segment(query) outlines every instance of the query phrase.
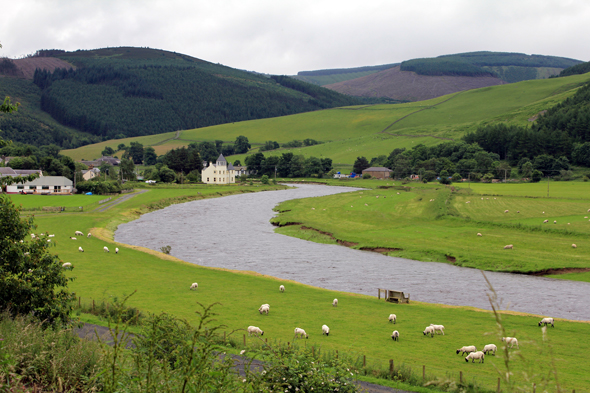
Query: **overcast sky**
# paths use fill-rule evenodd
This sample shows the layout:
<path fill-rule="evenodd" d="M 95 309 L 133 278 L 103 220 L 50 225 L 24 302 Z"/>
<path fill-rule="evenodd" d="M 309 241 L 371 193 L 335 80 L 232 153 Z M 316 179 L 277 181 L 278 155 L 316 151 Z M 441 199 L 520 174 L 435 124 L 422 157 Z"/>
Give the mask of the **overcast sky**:
<path fill-rule="evenodd" d="M 124 46 L 148 47 L 179 52 L 212 62 L 263 73 L 293 75 L 298 71 L 386 64 L 415 58 L 481 50 L 516 52 L 567 57 L 589 61 L 590 1 L 583 0 L 296 0 L 19 0 L 5 2 L 0 11 L 0 56 L 15 58 L 33 53 L 39 49 L 62 49 L 69 50 Z"/>

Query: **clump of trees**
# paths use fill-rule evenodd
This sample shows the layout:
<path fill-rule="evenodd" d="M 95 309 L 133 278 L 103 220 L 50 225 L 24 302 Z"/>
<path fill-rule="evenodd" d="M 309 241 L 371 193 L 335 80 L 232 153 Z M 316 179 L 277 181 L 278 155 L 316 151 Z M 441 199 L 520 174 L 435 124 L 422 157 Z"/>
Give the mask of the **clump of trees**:
<path fill-rule="evenodd" d="M 302 155 L 296 155 L 291 152 L 284 153 L 280 156 L 271 156 L 265 157 L 263 153 L 259 152 L 246 157 L 245 164 L 250 171 L 254 171 L 256 174 L 261 176 L 266 175 L 274 178 L 276 169 L 276 175 L 282 177 L 309 177 L 314 176 L 321 177 L 332 170 L 332 160 L 329 158 L 322 158 L 312 157 L 306 158 Z"/>

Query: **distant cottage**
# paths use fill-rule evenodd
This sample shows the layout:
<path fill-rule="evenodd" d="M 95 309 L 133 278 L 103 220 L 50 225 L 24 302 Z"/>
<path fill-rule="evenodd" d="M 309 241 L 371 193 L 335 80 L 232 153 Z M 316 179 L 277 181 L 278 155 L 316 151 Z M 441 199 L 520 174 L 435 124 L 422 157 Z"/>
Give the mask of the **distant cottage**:
<path fill-rule="evenodd" d="M 363 176 L 367 174 L 371 175 L 371 177 L 379 179 L 389 179 L 391 174 L 392 170 L 389 169 L 384 167 L 371 167 L 366 169 L 365 168 L 362 172 Z"/>
<path fill-rule="evenodd" d="M 201 173 L 201 182 L 208 184 L 226 184 L 235 183 L 235 171 L 233 166 L 230 162 L 229 165 L 227 161 L 221 153 L 214 165 L 211 161 L 208 166 L 203 169 Z"/>
<path fill-rule="evenodd" d="M 7 185 L 6 190 L 7 194 L 15 194 L 19 193 L 24 194 L 47 195 L 63 195 L 72 194 L 73 190 L 73 182 L 67 178 L 62 176 L 44 176 L 21 184 L 17 184 Z"/>

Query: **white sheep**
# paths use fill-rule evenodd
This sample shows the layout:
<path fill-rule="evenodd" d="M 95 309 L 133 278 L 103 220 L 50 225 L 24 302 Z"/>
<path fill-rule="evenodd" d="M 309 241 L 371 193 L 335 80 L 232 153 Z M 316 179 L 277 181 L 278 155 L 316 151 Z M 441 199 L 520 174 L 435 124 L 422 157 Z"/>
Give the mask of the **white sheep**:
<path fill-rule="evenodd" d="M 504 246 L 504 249 L 513 249 L 513 245 L 511 244 L 509 245 Z"/>
<path fill-rule="evenodd" d="M 103 248 L 104 252 L 110 252 L 107 246 L 104 246 Z"/>
<path fill-rule="evenodd" d="M 509 211 L 510 210 L 505 210 L 504 213 L 508 213 Z"/>
<path fill-rule="evenodd" d="M 70 269 L 72 268 L 72 264 L 69 262 L 64 263 L 62 264 L 62 268 L 66 269 Z"/>
<path fill-rule="evenodd" d="M 78 236 L 78 235 L 80 236 L 84 236 L 84 233 L 80 231 L 75 231 L 75 235 Z"/>
<path fill-rule="evenodd" d="M 494 344 L 489 344 L 484 346 L 483 351 L 486 355 L 492 351 L 494 356 L 497 350 L 497 346 Z"/>
<path fill-rule="evenodd" d="M 322 325 L 322 334 L 326 334 L 324 335 L 329 336 L 330 328 L 326 325 Z"/>
<path fill-rule="evenodd" d="M 338 303 L 338 299 L 336 298 L 335 298 L 332 303 L 333 306 L 336 307 L 337 307 Z"/>
<path fill-rule="evenodd" d="M 480 351 L 476 351 L 478 352 L 472 352 L 467 355 L 467 357 L 465 357 L 466 362 L 467 362 L 471 359 L 473 364 L 476 359 L 478 359 L 480 363 L 483 363 L 484 361 L 484 356 L 485 358 L 484 352 Z"/>
<path fill-rule="evenodd" d="M 388 319 L 389 321 L 390 322 L 394 322 L 392 323 L 396 324 L 396 320 L 397 320 L 396 314 L 390 314 Z"/>
<path fill-rule="evenodd" d="M 558 221 L 554 220 L 554 224 L 558 223 L 556 222 Z"/>
<path fill-rule="evenodd" d="M 196 283 L 192 283 L 191 287 L 190 285 L 190 290 L 194 290 L 198 289 L 198 283 L 194 282 Z"/>
<path fill-rule="evenodd" d="M 576 244 L 572 244 L 572 248 L 577 248 L 577 245 Z"/>
<path fill-rule="evenodd" d="M 548 220 L 547 219 L 542 222 L 544 223 L 548 223 Z"/>
<path fill-rule="evenodd" d="M 119 250 L 118 248 L 115 248 L 115 253 L 118 254 Z"/>
<path fill-rule="evenodd" d="M 51 242 L 51 239 L 47 239 L 47 242 Z"/>
<path fill-rule="evenodd" d="M 427 326 L 425 330 L 423 332 L 424 335 L 426 335 L 430 334 L 432 338 L 434 335 L 434 328 L 431 326 Z"/>
<path fill-rule="evenodd" d="M 295 335 L 296 338 L 300 337 L 301 338 L 306 337 L 304 338 L 308 339 L 308 336 L 304 329 L 303 329 L 296 327 L 294 331 Z"/>
<path fill-rule="evenodd" d="M 399 341 L 399 332 L 396 330 L 392 332 L 391 338 L 395 341 Z"/>
<path fill-rule="evenodd" d="M 80 252 L 84 252 L 83 248 L 81 247 L 79 247 L 78 250 Z"/>
<path fill-rule="evenodd" d="M 253 335 L 256 336 L 260 335 L 261 337 L 264 333 L 264 331 L 262 331 L 259 327 L 253 326 L 249 326 L 247 329 L 249 336 Z"/>
<path fill-rule="evenodd" d="M 55 234 L 51 234 L 47 236 L 49 237 L 52 238 L 50 237 L 55 237 Z"/>
<path fill-rule="evenodd" d="M 90 233 L 89 233 L 87 234 L 87 238 L 89 238 L 93 235 Z"/>
<path fill-rule="evenodd" d="M 481 237 L 483 235 L 481 233 L 477 233 L 477 236 Z"/>
<path fill-rule="evenodd" d="M 456 353 L 459 354 L 459 353 L 463 354 L 467 353 L 468 354 L 472 352 L 476 352 L 477 350 L 475 346 L 471 345 L 472 346 L 464 346 L 461 348 L 456 350 Z"/>
<path fill-rule="evenodd" d="M 70 237 L 71 240 L 77 240 L 77 238 L 75 237 Z"/>
<path fill-rule="evenodd" d="M 543 325 L 547 326 L 549 323 L 553 328 L 554 326 L 554 319 L 550 317 L 544 317 L 538 324 L 538 326 L 542 326 Z"/>
<path fill-rule="evenodd" d="M 263 305 L 259 308 L 259 312 L 260 314 L 264 313 L 268 315 L 269 311 L 269 306 L 267 305 Z"/>
<path fill-rule="evenodd" d="M 512 337 L 502 337 L 502 342 L 506 342 L 508 346 L 509 343 L 511 349 L 516 343 L 517 348 L 519 348 L 518 340 L 516 338 Z"/>
<path fill-rule="evenodd" d="M 285 289 L 284 285 L 280 285 L 279 290 L 281 291 L 279 292 L 284 292 L 285 290 Z"/>
<path fill-rule="evenodd" d="M 33 232 L 31 235 L 32 240 L 33 238 L 34 240 L 36 236 Z"/>
<path fill-rule="evenodd" d="M 433 327 L 434 331 L 437 332 L 441 332 L 443 336 L 444 334 L 444 326 L 442 325 L 436 325 L 432 324 L 429 326 Z"/>

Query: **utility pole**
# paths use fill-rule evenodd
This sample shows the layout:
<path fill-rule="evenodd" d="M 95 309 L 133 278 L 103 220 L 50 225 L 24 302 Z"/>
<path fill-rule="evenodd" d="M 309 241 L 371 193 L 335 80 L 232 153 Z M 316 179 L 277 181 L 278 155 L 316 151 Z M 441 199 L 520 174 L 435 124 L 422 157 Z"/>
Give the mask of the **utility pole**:
<path fill-rule="evenodd" d="M 277 171 L 277 167 L 275 164 L 275 181 L 276 183 Z"/>

